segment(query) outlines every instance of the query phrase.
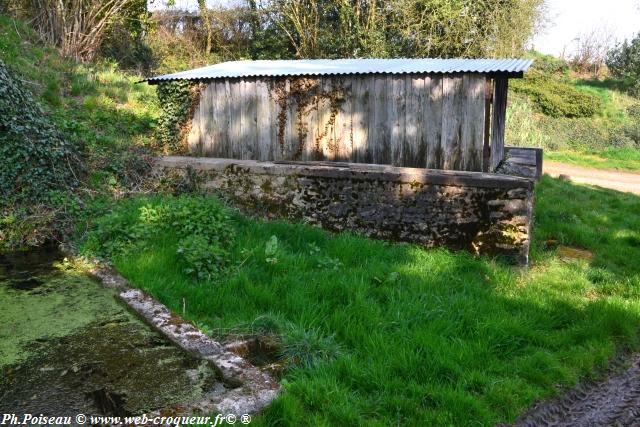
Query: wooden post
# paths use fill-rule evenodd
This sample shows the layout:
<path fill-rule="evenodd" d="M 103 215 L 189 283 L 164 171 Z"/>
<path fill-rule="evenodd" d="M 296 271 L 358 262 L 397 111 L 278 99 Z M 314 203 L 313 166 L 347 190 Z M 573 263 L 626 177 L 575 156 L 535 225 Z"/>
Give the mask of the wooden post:
<path fill-rule="evenodd" d="M 505 126 L 508 86 L 508 81 L 507 77 L 496 77 L 494 80 L 493 105 L 492 124 L 491 151 L 491 163 L 490 172 L 494 171 L 503 159 L 504 154 L 504 144 Z"/>
<path fill-rule="evenodd" d="M 482 172 L 489 172 L 490 168 L 491 157 L 490 134 L 491 136 L 491 105 L 493 92 L 492 82 L 490 78 L 486 78 L 485 87 L 485 106 L 484 129 L 483 152 Z"/>

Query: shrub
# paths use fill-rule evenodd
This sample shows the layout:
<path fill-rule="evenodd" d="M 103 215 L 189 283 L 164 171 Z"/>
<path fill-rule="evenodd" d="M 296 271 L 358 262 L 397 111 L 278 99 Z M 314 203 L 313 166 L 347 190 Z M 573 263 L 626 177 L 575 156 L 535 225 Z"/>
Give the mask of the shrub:
<path fill-rule="evenodd" d="M 531 99 L 538 110 L 547 115 L 553 117 L 591 117 L 603 110 L 603 102 L 598 96 L 578 89 L 568 83 L 552 78 L 541 73 L 535 71 L 528 74 L 524 79 L 512 81 L 512 87 L 515 92 L 526 94 Z"/>
<path fill-rule="evenodd" d="M 536 54 L 533 56 L 534 62 L 532 66 L 532 70 L 537 70 L 544 74 L 553 74 L 562 75 L 567 74 L 570 68 L 568 62 L 564 59 L 555 57 L 551 55 Z"/>
<path fill-rule="evenodd" d="M 194 276 L 201 280 L 208 280 L 217 277 L 223 272 L 229 253 L 221 247 L 220 242 L 212 243 L 208 237 L 200 234 L 194 234 L 186 237 L 180 240 L 177 252 L 182 258 L 185 264 L 184 273 Z"/>

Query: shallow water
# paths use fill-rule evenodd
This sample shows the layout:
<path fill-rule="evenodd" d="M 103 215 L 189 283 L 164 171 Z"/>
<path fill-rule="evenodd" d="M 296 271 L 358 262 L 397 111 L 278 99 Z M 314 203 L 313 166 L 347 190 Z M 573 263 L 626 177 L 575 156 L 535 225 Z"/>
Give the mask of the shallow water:
<path fill-rule="evenodd" d="M 32 413 L 61 416 L 79 413 L 109 415 L 138 414 L 197 399 L 210 392 L 222 389 L 214 368 L 206 362 L 187 354 L 141 321 L 115 299 L 115 294 L 90 278 L 62 262 L 63 255 L 53 248 L 44 248 L 38 251 L 0 255 L 0 413 Z"/>

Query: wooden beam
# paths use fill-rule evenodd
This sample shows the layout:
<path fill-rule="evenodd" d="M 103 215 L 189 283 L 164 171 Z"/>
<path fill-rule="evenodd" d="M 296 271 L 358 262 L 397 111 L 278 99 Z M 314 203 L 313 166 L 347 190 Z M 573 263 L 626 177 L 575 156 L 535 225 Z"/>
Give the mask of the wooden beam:
<path fill-rule="evenodd" d="M 506 113 L 507 103 L 508 83 L 508 79 L 504 77 L 494 79 L 493 104 L 492 124 L 491 147 L 491 157 L 490 172 L 494 171 L 503 159 Z"/>
<path fill-rule="evenodd" d="M 493 92 L 492 80 L 490 78 L 486 78 L 485 83 L 485 103 L 484 126 L 483 153 L 482 172 L 489 172 L 491 159 L 491 148 L 490 144 L 491 126 L 491 108 Z"/>

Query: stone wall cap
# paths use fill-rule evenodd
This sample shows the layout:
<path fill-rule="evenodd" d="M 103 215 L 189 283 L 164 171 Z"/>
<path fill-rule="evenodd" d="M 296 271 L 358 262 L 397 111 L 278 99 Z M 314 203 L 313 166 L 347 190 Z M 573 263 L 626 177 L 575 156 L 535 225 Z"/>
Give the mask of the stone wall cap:
<path fill-rule="evenodd" d="M 157 159 L 157 166 L 164 168 L 171 168 L 184 169 L 190 167 L 197 170 L 222 171 L 231 168 L 239 168 L 238 173 L 242 173 L 240 169 L 250 172 L 267 175 L 290 175 L 322 177 L 340 179 L 369 180 L 468 187 L 509 188 L 533 188 L 533 182 L 528 179 L 509 175 L 489 173 L 401 167 L 387 165 L 320 161 L 314 162 L 238 160 L 234 159 L 180 156 L 164 156 Z"/>

